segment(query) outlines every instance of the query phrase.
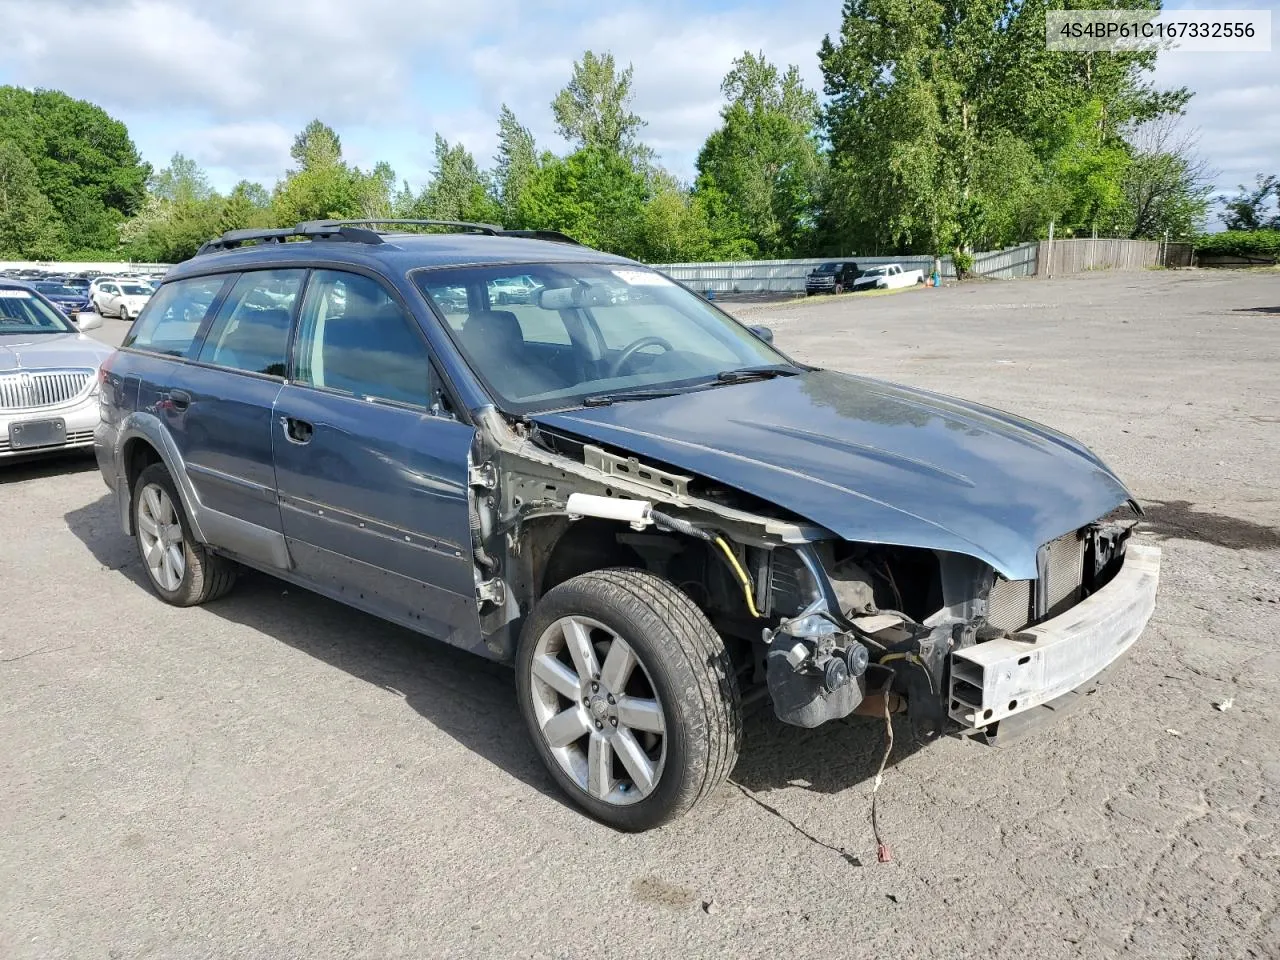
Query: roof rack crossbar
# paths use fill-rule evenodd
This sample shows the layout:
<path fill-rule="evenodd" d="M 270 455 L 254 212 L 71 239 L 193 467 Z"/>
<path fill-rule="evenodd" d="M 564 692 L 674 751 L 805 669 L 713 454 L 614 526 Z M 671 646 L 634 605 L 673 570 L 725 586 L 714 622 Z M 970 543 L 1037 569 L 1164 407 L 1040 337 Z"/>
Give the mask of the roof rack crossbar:
<path fill-rule="evenodd" d="M 374 231 L 361 229 L 335 221 L 312 221 L 285 228 L 251 228 L 228 231 L 217 238 L 206 242 L 197 250 L 197 255 L 236 248 L 248 243 L 279 243 L 295 237 L 322 240 L 342 240 L 370 244 L 380 244 L 384 242 L 381 236 Z"/>

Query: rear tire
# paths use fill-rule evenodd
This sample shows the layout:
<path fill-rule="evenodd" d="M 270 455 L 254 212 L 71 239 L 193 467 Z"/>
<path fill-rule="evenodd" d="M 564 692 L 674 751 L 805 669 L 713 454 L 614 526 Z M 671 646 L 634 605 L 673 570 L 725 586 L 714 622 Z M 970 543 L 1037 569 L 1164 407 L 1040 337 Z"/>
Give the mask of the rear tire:
<path fill-rule="evenodd" d="M 225 595 L 234 585 L 238 570 L 236 563 L 214 553 L 193 538 L 179 495 L 167 468 L 157 462 L 144 469 L 135 482 L 131 495 L 131 513 L 135 529 L 135 538 L 152 588 L 167 603 L 183 607 L 201 604 Z"/>
<path fill-rule="evenodd" d="M 594 818 L 623 831 L 643 831 L 677 819 L 715 791 L 728 777 L 737 759 L 741 738 L 741 707 L 735 671 L 722 640 L 692 600 L 670 583 L 644 570 L 621 568 L 585 573 L 557 586 L 543 597 L 524 626 L 516 661 L 517 696 L 535 747 L 559 786 Z"/>

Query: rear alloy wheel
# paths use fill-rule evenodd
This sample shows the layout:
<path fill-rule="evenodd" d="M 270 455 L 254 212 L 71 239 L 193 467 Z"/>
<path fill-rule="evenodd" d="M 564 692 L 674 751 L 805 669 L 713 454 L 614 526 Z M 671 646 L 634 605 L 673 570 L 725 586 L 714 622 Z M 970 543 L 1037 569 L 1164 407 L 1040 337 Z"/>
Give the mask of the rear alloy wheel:
<path fill-rule="evenodd" d="M 163 600 L 177 606 L 196 605 L 223 595 L 230 590 L 236 578 L 237 568 L 234 562 L 214 554 L 193 538 L 175 487 L 167 469 L 163 464 L 153 464 L 142 472 L 135 483 L 132 496 L 132 512 L 137 542 L 151 585 Z"/>
<path fill-rule="evenodd" d="M 663 579 L 641 570 L 617 569 L 584 574 L 556 587 L 542 599 L 525 625 L 516 664 L 519 702 L 540 755 L 561 787 L 593 816 L 622 830 L 646 830 L 682 815 L 722 784 L 736 760 L 741 734 L 740 707 L 735 673 L 720 637 L 689 597 Z"/>

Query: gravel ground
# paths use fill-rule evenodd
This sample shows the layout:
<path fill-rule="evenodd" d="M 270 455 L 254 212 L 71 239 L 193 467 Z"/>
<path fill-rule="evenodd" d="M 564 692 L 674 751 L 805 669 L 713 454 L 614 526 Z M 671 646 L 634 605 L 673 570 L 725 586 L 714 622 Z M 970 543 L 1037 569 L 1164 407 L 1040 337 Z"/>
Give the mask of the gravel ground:
<path fill-rule="evenodd" d="M 876 864 L 867 804 L 884 731 L 862 719 L 803 732 L 753 715 L 733 782 L 690 819 L 642 837 L 615 834 L 561 802 L 520 727 L 511 674 L 264 576 L 246 577 L 228 599 L 194 611 L 169 608 L 151 596 L 91 460 L 0 468 L 0 772 L 0 955 L 6 958 L 565 957 L 823 956 L 1073 958 L 1280 957 L 1280 492 L 1280 274 L 1148 273 L 968 285 L 880 298 L 736 306 L 746 320 L 773 325 L 779 344 L 803 359 L 947 391 L 1025 414 L 1083 438 L 1125 476 L 1150 513 L 1147 535 L 1165 548 L 1161 594 L 1152 624 L 1107 685 L 1073 716 L 999 749 L 953 739 L 918 744 L 904 724 L 880 794 L 879 818 L 895 860 Z M 123 325 L 108 319 L 100 335 L 118 341 Z"/>

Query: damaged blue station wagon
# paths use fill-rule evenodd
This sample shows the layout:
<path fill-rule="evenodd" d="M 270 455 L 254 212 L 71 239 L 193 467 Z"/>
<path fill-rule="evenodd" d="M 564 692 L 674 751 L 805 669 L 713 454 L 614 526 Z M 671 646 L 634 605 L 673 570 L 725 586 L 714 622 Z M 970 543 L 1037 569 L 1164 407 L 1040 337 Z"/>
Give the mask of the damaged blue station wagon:
<path fill-rule="evenodd" d="M 727 778 L 738 755 L 743 698 L 768 698 L 781 721 L 811 727 L 858 712 L 880 716 L 902 709 L 940 729 L 989 735 L 1072 698 L 1134 642 L 1154 609 L 1160 551 L 1129 541 L 1138 507 L 1113 471 L 1082 445 L 1054 431 L 976 404 L 796 363 L 772 346 L 768 330 L 746 327 L 653 269 L 577 245 L 566 237 L 474 225 L 324 220 L 288 229 L 229 232 L 171 271 L 102 371 L 97 457 L 157 594 L 177 606 L 206 602 L 227 592 L 244 564 L 486 657 L 514 664 L 520 705 L 537 750 L 560 786 L 591 814 L 622 829 L 647 829 L 686 812 Z"/>

